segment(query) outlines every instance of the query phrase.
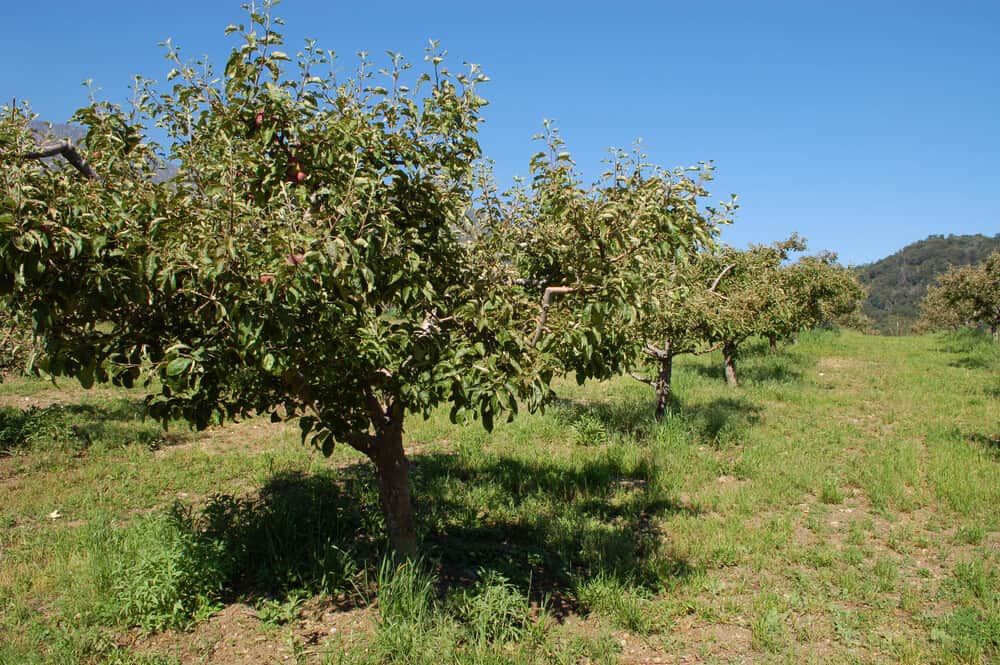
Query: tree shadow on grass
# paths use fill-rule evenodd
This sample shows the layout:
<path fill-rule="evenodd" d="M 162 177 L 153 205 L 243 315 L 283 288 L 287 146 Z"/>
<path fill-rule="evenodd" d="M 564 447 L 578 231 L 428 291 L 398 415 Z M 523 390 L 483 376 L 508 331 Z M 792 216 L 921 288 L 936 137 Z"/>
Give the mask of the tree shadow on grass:
<path fill-rule="evenodd" d="M 803 373 L 791 356 L 783 355 L 773 355 L 759 358 L 753 363 L 746 363 L 741 371 L 741 379 L 753 384 L 770 383 L 790 383 L 802 380 Z"/>
<path fill-rule="evenodd" d="M 965 354 L 960 357 L 950 362 L 949 366 L 962 369 L 977 370 L 989 368 L 994 364 L 989 358 L 981 354 Z"/>
<path fill-rule="evenodd" d="M 557 400 L 554 407 L 557 411 L 556 417 L 572 427 L 577 437 L 590 441 L 604 434 L 615 433 L 632 438 L 636 442 L 642 442 L 656 425 L 653 415 L 654 407 L 651 398 L 647 400 L 583 402 L 568 400 Z M 691 432 L 707 442 L 720 447 L 743 440 L 749 428 L 758 423 L 762 416 L 763 408 L 743 397 L 719 397 L 703 403 L 687 403 L 674 391 L 670 399 L 668 418 L 682 418 Z M 595 422 L 602 431 L 593 432 Z"/>
<path fill-rule="evenodd" d="M 990 435 L 976 432 L 968 435 L 968 439 L 972 442 L 983 447 L 985 451 L 995 458 L 1000 462 L 1000 432 Z"/>
<path fill-rule="evenodd" d="M 739 356 L 745 359 L 753 359 L 782 353 L 781 349 L 771 349 L 767 340 L 763 339 L 750 339 L 739 345 Z"/>
<path fill-rule="evenodd" d="M 110 448 L 136 444 L 155 450 L 177 439 L 166 434 L 158 423 L 144 419 L 145 405 L 141 399 L 120 398 L 99 404 L 90 403 L 60 404 L 23 409 L 8 407 L 0 409 L 0 450 L 7 453 L 52 450 L 79 452 L 98 445 Z"/>
<path fill-rule="evenodd" d="M 652 392 L 648 399 L 585 401 L 562 398 L 556 398 L 549 407 L 558 421 L 572 427 L 583 436 L 587 435 L 586 429 L 593 423 L 598 423 L 606 434 L 616 434 L 639 442 L 648 434 L 652 421 L 654 406 Z"/>
<path fill-rule="evenodd" d="M 496 571 L 538 602 L 545 596 L 568 605 L 576 582 L 598 576 L 617 579 L 623 583 L 658 588 L 670 578 L 683 577 L 691 572 L 688 562 L 671 557 L 666 551 L 657 524 L 660 517 L 680 512 L 689 513 L 693 510 L 658 492 L 646 469 L 629 476 L 623 465 L 610 456 L 569 465 L 557 465 L 541 460 L 434 455 L 421 457 L 413 466 L 431 556 L 439 562 L 445 577 L 468 578 L 484 571 Z M 490 504 L 498 504 L 502 510 L 492 511 Z"/>
<path fill-rule="evenodd" d="M 358 463 L 339 472 L 310 475 L 299 473 L 280 473 L 271 477 L 254 496 L 213 495 L 197 513 L 187 507 L 185 514 L 195 537 L 212 547 L 194 549 L 219 557 L 219 569 L 225 571 L 225 579 L 221 580 L 224 600 L 283 597 L 294 591 L 327 592 L 349 605 L 358 601 L 357 595 L 352 593 L 366 562 L 379 562 L 386 551 L 380 536 L 382 525 L 372 470 Z"/>
<path fill-rule="evenodd" d="M 681 404 L 676 414 L 685 420 L 689 428 L 704 440 L 720 447 L 731 444 L 741 443 L 750 428 L 761 421 L 762 407 L 742 397 L 721 397 L 702 403 Z"/>
<path fill-rule="evenodd" d="M 803 377 L 803 372 L 796 357 L 785 353 L 779 350 L 773 352 L 767 351 L 765 346 L 765 351 L 753 354 L 745 354 L 741 346 L 736 367 L 737 379 L 742 384 L 783 383 L 790 383 L 800 381 Z M 704 377 L 721 382 L 725 381 L 724 369 L 721 359 L 718 363 L 693 365 L 689 367 Z"/>
<path fill-rule="evenodd" d="M 492 571 L 500 574 L 536 603 L 547 602 L 555 615 L 576 611 L 574 584 L 598 575 L 654 590 L 694 572 L 688 562 L 667 552 L 656 519 L 672 513 L 693 511 L 654 491 L 649 478 L 624 478 L 623 467 L 611 458 L 561 466 L 542 459 L 528 462 L 473 453 L 469 455 L 432 454 L 416 456 L 411 463 L 413 492 L 423 555 L 436 571 L 442 595 L 469 585 Z M 366 602 L 373 592 L 367 588 L 387 550 L 375 482 L 370 465 L 360 464 L 318 475 L 275 474 L 254 497 L 214 496 L 199 511 L 182 510 L 190 534 L 210 546 L 191 549 L 196 555 L 221 557 L 215 567 L 228 572 L 221 584 L 225 600 L 283 597 L 296 590 L 326 592 L 346 606 Z"/>
<path fill-rule="evenodd" d="M 988 369 L 996 366 L 1000 360 L 1000 347 L 985 330 L 973 329 L 963 329 L 938 336 L 940 343 L 939 348 L 944 352 L 957 356 L 948 364 L 952 367 L 973 370 Z"/>

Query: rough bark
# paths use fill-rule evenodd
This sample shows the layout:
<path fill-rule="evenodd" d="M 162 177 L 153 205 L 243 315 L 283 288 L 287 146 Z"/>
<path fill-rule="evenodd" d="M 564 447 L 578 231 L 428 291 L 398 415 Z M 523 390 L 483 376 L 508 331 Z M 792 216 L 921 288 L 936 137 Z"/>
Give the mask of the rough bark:
<path fill-rule="evenodd" d="M 729 385 L 734 387 L 738 385 L 736 373 L 736 358 L 737 348 L 735 344 L 731 342 L 726 342 L 723 347 L 724 364 L 726 381 Z"/>
<path fill-rule="evenodd" d="M 672 363 L 673 355 L 668 349 L 666 356 L 660 359 L 660 367 L 654 388 L 657 396 L 657 403 L 655 417 L 658 420 L 662 420 L 666 413 L 668 408 L 671 396 Z"/>
<path fill-rule="evenodd" d="M 375 467 L 381 506 L 391 547 L 397 560 L 415 559 L 418 553 L 414 514 L 409 485 L 409 465 L 405 453 L 402 439 L 405 410 L 396 399 L 390 398 L 381 401 L 370 387 L 365 392 L 365 399 L 375 433 L 360 433 L 347 439 L 347 443 L 367 456 Z"/>
<path fill-rule="evenodd" d="M 381 504 L 390 543 L 397 559 L 415 559 L 418 553 L 414 516 L 409 484 L 409 466 L 402 443 L 402 415 L 398 421 L 375 435 L 370 457 L 375 466 Z"/>

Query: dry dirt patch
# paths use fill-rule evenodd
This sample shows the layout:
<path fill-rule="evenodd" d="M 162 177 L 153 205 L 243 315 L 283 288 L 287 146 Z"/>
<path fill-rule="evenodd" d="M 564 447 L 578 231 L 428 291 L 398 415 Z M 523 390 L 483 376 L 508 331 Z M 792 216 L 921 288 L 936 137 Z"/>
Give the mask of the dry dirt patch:
<path fill-rule="evenodd" d="M 165 446 L 156 451 L 156 456 L 163 457 L 183 451 L 197 450 L 201 452 L 216 454 L 223 454 L 237 450 L 244 453 L 254 451 L 259 451 L 272 447 L 275 440 L 283 436 L 288 426 L 285 422 L 272 423 L 269 418 L 261 417 L 234 423 L 228 423 L 224 426 L 206 430 L 197 434 L 194 439 Z"/>
<path fill-rule="evenodd" d="M 317 598 L 305 603 L 294 621 L 282 627 L 268 625 L 261 621 L 252 607 L 241 603 L 229 605 L 208 620 L 197 624 L 191 632 L 169 631 L 149 636 L 133 634 L 130 645 L 137 653 L 177 658 L 183 665 L 240 665 L 301 662 L 302 657 L 308 662 L 318 662 L 326 644 L 332 639 L 350 639 L 372 631 L 372 613 L 368 608 L 339 610 L 328 600 Z"/>
<path fill-rule="evenodd" d="M 872 361 L 856 358 L 833 356 L 827 356 L 819 359 L 816 364 L 816 369 L 823 372 L 830 371 L 856 371 L 860 369 L 871 368 L 877 364 Z"/>

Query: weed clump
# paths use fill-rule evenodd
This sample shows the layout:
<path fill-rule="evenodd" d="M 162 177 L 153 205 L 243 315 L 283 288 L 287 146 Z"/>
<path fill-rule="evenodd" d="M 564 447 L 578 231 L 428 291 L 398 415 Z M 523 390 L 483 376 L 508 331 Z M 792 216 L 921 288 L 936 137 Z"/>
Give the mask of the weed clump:
<path fill-rule="evenodd" d="M 22 451 L 74 451 L 84 448 L 87 442 L 86 438 L 72 423 L 68 410 L 58 404 L 44 408 L 32 407 L 25 410 L 10 408 L 0 408 L 0 453 L 9 454 Z"/>
<path fill-rule="evenodd" d="M 820 489 L 819 497 L 821 502 L 825 504 L 841 504 L 846 497 L 836 481 L 832 479 L 826 479 L 823 483 Z"/>
<path fill-rule="evenodd" d="M 149 631 L 158 631 L 170 628 L 183 628 L 218 611 L 225 582 L 232 574 L 233 559 L 227 553 L 223 542 L 201 538 L 188 513 L 175 509 L 169 514 L 147 518 L 125 532 L 119 539 L 120 554 L 112 583 L 112 612 L 122 621 Z"/>
<path fill-rule="evenodd" d="M 637 634 L 646 634 L 652 632 L 653 624 L 647 606 L 649 602 L 620 580 L 610 576 L 600 575 L 578 585 L 576 595 L 581 604 L 591 610 L 608 617 L 619 627 Z"/>
<path fill-rule="evenodd" d="M 595 416 L 587 414 L 577 419 L 571 426 L 573 433 L 573 440 L 576 445 L 585 446 L 599 446 L 608 444 L 610 440 L 608 432 L 603 422 Z"/>
<path fill-rule="evenodd" d="M 471 589 L 464 591 L 459 595 L 455 610 L 456 617 L 465 627 L 470 640 L 474 642 L 513 642 L 522 638 L 529 625 L 529 606 L 526 597 L 521 593 L 502 575 L 495 571 L 481 571 L 479 580 Z"/>

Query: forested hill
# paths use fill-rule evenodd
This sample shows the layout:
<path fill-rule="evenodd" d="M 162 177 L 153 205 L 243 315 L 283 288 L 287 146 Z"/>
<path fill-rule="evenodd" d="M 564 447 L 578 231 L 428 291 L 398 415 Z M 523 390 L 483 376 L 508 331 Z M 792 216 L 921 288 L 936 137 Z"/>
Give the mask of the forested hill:
<path fill-rule="evenodd" d="M 876 262 L 856 267 L 859 279 L 869 291 L 869 296 L 864 305 L 864 311 L 882 332 L 889 333 L 908 332 L 919 315 L 919 305 L 929 285 L 942 273 L 952 266 L 976 264 L 985 259 L 992 251 L 1000 249 L 1000 233 L 992 237 L 984 235 L 933 235 L 924 240 L 908 245 L 898 252 Z"/>

